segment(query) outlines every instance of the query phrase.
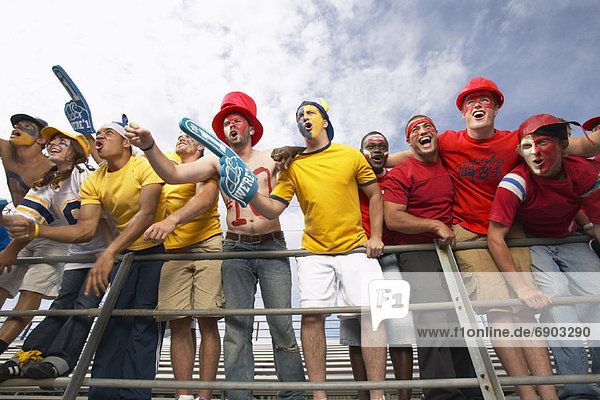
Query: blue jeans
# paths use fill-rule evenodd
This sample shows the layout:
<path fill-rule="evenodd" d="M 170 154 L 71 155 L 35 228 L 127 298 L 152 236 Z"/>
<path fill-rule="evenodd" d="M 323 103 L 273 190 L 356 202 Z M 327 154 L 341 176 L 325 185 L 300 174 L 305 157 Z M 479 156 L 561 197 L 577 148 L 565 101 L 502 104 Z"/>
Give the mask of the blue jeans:
<path fill-rule="evenodd" d="M 60 376 L 73 370 L 79 358 L 93 322 L 94 318 L 83 316 L 48 316 L 30 332 L 23 344 L 23 351 L 39 350 L 46 361 L 52 363 L 56 368 Z M 85 283 L 89 268 L 69 270 L 64 271 L 61 284 L 57 298 L 51 303 L 50 310 L 79 309 L 90 309 L 97 308 L 101 299 L 92 292 L 86 296 L 84 293 Z"/>
<path fill-rule="evenodd" d="M 576 296 L 597 295 L 600 291 L 600 259 L 589 247 L 587 243 L 574 243 L 570 244 L 539 246 L 531 247 L 532 267 L 536 283 L 542 291 L 552 297 L 563 296 Z M 582 342 L 573 340 L 550 340 L 549 344 L 553 354 L 558 374 L 588 374 L 588 359 Z M 581 322 L 586 323 L 595 323 L 600 322 L 600 305 L 591 304 L 551 306 L 544 309 L 540 317 L 540 322 L 560 324 Z M 600 390 L 595 385 L 587 384 L 568 384 L 559 394 L 560 399 L 581 398 L 586 395 L 595 398 L 600 398 Z M 593 361 L 592 372 L 596 374 L 599 370 L 600 350 L 597 343 L 591 343 L 589 348 Z"/>
<path fill-rule="evenodd" d="M 155 376 L 165 323 L 156 323 L 154 317 L 148 316 L 128 317 L 111 317 L 107 325 L 95 355 L 91 378 L 132 379 L 152 380 Z M 155 309 L 157 304 L 159 279 L 163 261 L 134 261 L 115 305 L 115 309 Z M 150 400 L 152 390 L 145 388 L 132 388 L 90 387 L 88 400 L 117 400 L 121 399 Z M 137 255 L 162 254 L 165 248 L 161 245 L 147 249 L 133 252 Z M 111 270 L 110 281 L 112 282 L 118 270 L 120 262 Z"/>
<path fill-rule="evenodd" d="M 261 291 L 265 308 L 291 308 L 291 274 L 289 261 L 286 257 L 279 259 L 229 259 L 223 260 L 222 268 L 223 288 L 226 309 L 240 309 L 253 308 L 257 283 L 260 284 Z M 254 360 L 252 344 L 254 316 L 225 316 L 226 327 L 223 345 L 224 349 L 224 362 L 226 381 L 254 381 Z M 305 382 L 304 370 L 292 323 L 291 315 L 268 315 L 267 320 L 272 340 L 276 372 L 279 382 Z M 281 239 L 260 244 L 252 244 L 226 239 L 223 246 L 223 252 L 267 250 L 286 250 L 285 240 Z M 227 392 L 229 400 L 251 400 L 252 391 L 230 390 Z M 303 391 L 279 391 L 278 399 L 303 399 Z"/>

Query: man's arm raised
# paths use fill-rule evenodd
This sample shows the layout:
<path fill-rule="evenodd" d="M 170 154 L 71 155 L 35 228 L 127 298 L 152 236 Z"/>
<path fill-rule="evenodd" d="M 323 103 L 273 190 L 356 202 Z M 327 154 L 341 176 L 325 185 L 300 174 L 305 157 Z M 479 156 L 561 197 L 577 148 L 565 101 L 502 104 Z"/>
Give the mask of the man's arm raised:
<path fill-rule="evenodd" d="M 579 156 L 584 157 L 592 157 L 600 154 L 600 130 L 586 134 L 588 137 L 569 137 L 569 145 L 566 149 L 567 155 Z"/>
<path fill-rule="evenodd" d="M 172 184 L 177 184 L 199 182 L 218 176 L 219 164 L 217 159 L 213 157 L 203 157 L 192 163 L 187 163 L 178 165 L 174 165 L 172 161 L 168 159 L 158 147 L 151 133 L 148 129 L 141 127 L 135 123 L 131 122 L 125 126 L 126 135 L 130 142 L 144 152 L 152 167 L 161 178 L 166 182 Z"/>
<path fill-rule="evenodd" d="M 98 255 L 97 260 L 93 267 L 88 274 L 85 291 L 86 295 L 92 290 L 98 296 L 105 291 L 108 285 L 108 277 L 114 265 L 114 258 L 140 237 L 143 233 L 153 222 L 156 214 L 156 210 L 160 197 L 162 189 L 162 184 L 154 183 L 142 186 L 140 191 L 138 200 L 139 210 L 123 230 L 106 248 L 103 252 Z"/>
<path fill-rule="evenodd" d="M 164 219 L 150 226 L 144 233 L 144 240 L 159 244 L 163 243 L 168 235 L 174 231 L 177 225 L 185 223 L 190 221 L 207 211 L 211 207 L 218 192 L 218 185 L 213 179 L 209 181 L 197 184 L 196 194 L 191 198 L 187 202 L 184 206 L 178 209 Z"/>
<path fill-rule="evenodd" d="M 412 153 L 411 150 L 407 150 L 403 151 L 390 154 L 386 162 L 385 167 L 388 168 L 392 168 L 399 164 L 401 162 L 408 158 Z"/>

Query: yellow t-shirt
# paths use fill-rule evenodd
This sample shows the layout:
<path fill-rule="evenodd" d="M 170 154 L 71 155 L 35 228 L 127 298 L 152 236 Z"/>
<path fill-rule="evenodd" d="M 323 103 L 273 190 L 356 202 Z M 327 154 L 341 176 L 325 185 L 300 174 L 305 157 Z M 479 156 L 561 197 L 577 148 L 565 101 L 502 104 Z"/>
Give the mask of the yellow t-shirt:
<path fill-rule="evenodd" d="M 336 143 L 331 143 L 324 148 L 312 153 L 300 153 L 296 156 L 288 169 L 281 172 L 275 187 L 271 193 L 271 197 L 288 204 L 295 193 L 305 216 L 305 227 L 301 246 L 312 253 L 325 254 L 346 252 L 355 248 L 362 242 L 367 240 L 362 224 L 357 187 L 377 183 L 377 179 L 372 169 L 364 157 L 357 149 Z"/>
<path fill-rule="evenodd" d="M 81 205 L 90 204 L 100 204 L 112 217 L 113 221 L 119 232 L 122 232 L 139 210 L 139 196 L 141 188 L 146 185 L 156 183 L 162 184 L 163 180 L 156 174 L 146 158 L 132 156 L 125 166 L 116 172 L 109 172 L 106 164 L 102 165 L 87 178 L 83 183 L 80 190 Z M 152 247 L 153 243 L 143 241 L 143 234 L 133 243 L 126 248 L 131 251 L 137 251 Z M 153 223 L 158 221 L 164 216 L 164 192 L 161 191 L 161 195 Z"/>
<path fill-rule="evenodd" d="M 174 231 L 168 235 L 164 243 L 165 249 L 176 249 L 200 242 L 222 232 L 218 210 L 218 196 L 216 196 L 211 206 L 205 213 L 186 223 L 178 225 Z M 165 211 L 165 216 L 169 215 L 186 204 L 188 200 L 196 194 L 196 183 L 178 184 L 177 185 L 165 184 L 164 190 L 166 202 Z M 176 164 L 181 164 L 181 159 L 175 152 L 170 152 L 165 155 Z"/>

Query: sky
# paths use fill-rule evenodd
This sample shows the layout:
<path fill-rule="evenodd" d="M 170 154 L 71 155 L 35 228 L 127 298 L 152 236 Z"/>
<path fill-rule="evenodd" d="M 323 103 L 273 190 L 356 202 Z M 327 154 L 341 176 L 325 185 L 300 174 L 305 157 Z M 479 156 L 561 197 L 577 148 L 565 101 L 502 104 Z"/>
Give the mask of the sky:
<path fill-rule="evenodd" d="M 506 99 L 496 119 L 496 128 L 514 130 L 526 117 L 543 112 L 582 122 L 600 114 L 600 95 L 597 88 L 600 34 L 597 26 L 600 4 L 597 0 L 566 1 L 552 0 L 508 1 L 485 0 L 445 1 L 416 0 L 390 1 L 337 0 L 327 1 L 194 1 L 190 0 L 89 2 L 60 0 L 52 1 L 0 1 L 0 34 L 4 58 L 0 102 L 0 137 L 8 139 L 11 130 L 9 116 L 22 112 L 41 117 L 60 130 L 70 128 L 62 110 L 69 97 L 50 69 L 59 63 L 77 84 L 91 108 L 96 129 L 126 113 L 130 119 L 151 130 L 163 151 L 173 149 L 178 132 L 178 120 L 188 116 L 208 129 L 225 93 L 241 90 L 254 98 L 265 133 L 257 148 L 264 149 L 303 142 L 294 122 L 295 110 L 302 100 L 326 99 L 337 142 L 359 147 L 362 135 L 375 129 L 387 135 L 393 152 L 407 149 L 403 131 L 407 120 L 414 114 L 429 114 L 439 131 L 464 129 L 464 122 L 455 105 L 456 95 L 472 77 L 482 76 L 495 80 Z M 283 214 L 283 226 L 294 234 L 289 248 L 297 248 L 303 223 L 296 204 Z M 0 177 L 0 194 L 8 198 L 6 186 Z"/>

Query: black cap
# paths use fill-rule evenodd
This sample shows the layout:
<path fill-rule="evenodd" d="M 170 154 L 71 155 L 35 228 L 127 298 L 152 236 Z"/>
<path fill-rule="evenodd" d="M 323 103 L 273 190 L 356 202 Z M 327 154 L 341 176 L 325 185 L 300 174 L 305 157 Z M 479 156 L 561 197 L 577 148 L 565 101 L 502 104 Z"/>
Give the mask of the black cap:
<path fill-rule="evenodd" d="M 40 130 L 48 126 L 48 123 L 44 120 L 40 118 L 36 117 L 33 117 L 26 114 L 16 114 L 10 117 L 11 123 L 14 127 L 18 122 L 23 121 L 29 121 L 34 123 L 38 126 Z"/>

